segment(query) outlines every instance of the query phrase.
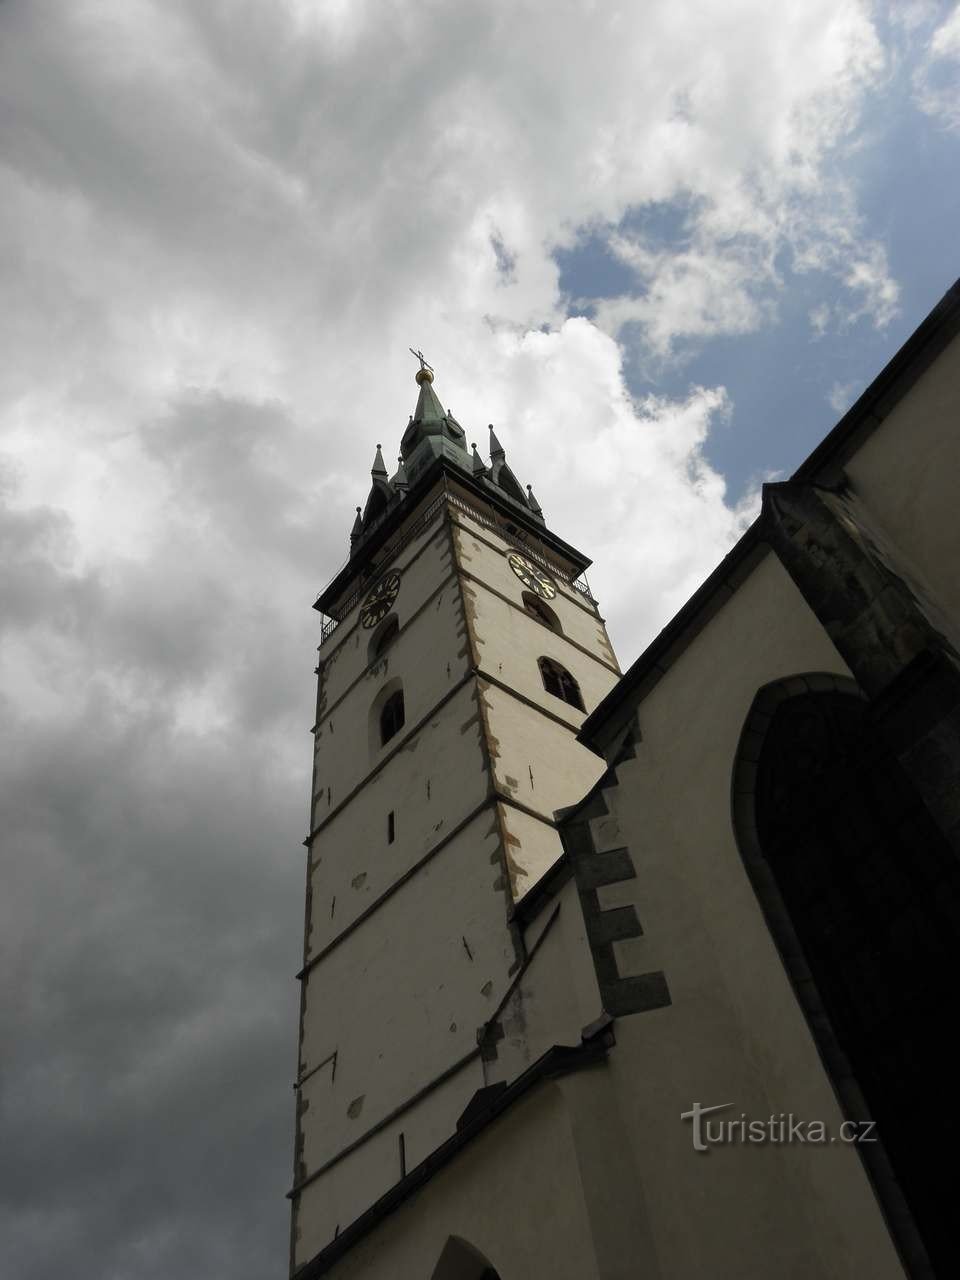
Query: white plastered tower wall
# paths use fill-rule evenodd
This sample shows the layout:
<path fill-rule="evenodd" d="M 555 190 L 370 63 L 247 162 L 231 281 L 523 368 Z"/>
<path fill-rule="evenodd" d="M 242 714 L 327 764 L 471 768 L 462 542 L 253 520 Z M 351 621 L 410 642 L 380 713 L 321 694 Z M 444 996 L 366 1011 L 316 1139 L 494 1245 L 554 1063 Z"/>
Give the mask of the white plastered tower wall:
<path fill-rule="evenodd" d="M 552 813 L 595 783 L 603 763 L 575 739 L 585 714 L 545 689 L 537 659 L 551 657 L 575 677 L 588 710 L 613 686 L 619 673 L 597 606 L 573 581 L 584 565 L 544 528 L 514 515 L 517 504 L 478 491 L 476 477 L 442 465 L 432 483 L 406 495 L 394 530 L 375 554 L 375 572 L 348 574 L 331 610 L 340 620 L 320 645 L 302 989 L 291 1264 L 294 1271 L 310 1261 L 457 1131 L 457 1120 L 478 1090 L 516 1076 L 558 1042 L 578 1043 L 581 1028 L 600 1012 L 577 904 L 571 899 L 562 920 L 547 911 L 525 920 L 517 905 L 563 853 Z M 550 601 L 560 632 L 545 627 L 524 607 L 524 584 L 507 563 L 511 550 L 535 561 L 554 588 Z M 395 571 L 401 585 L 391 608 L 399 629 L 381 655 L 373 650 L 379 630 L 360 621 L 368 588 Z M 403 689 L 405 723 L 395 736 L 381 744 L 378 718 L 386 693 Z"/>

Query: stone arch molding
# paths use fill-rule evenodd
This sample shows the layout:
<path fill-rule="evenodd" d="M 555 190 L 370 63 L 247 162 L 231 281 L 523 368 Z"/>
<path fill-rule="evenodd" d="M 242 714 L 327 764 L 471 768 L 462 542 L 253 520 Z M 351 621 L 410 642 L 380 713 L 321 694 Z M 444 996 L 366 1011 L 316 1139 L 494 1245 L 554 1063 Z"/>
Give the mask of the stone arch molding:
<path fill-rule="evenodd" d="M 773 717 L 780 704 L 794 697 L 812 693 L 845 693 L 866 702 L 865 696 L 853 678 L 827 673 L 808 673 L 780 678 L 762 687 L 755 696 L 742 729 L 736 754 L 731 788 L 733 823 L 738 845 L 752 881 L 756 873 L 762 873 L 766 865 L 760 845 L 755 816 L 757 767 Z"/>
<path fill-rule="evenodd" d="M 844 693 L 866 702 L 864 694 L 852 678 L 825 673 L 809 673 L 781 678 L 762 687 L 755 696 L 742 729 L 735 758 L 731 790 L 731 804 L 734 834 L 741 857 L 771 934 L 799 1002 L 806 1016 L 821 1056 L 845 1107 L 852 1118 L 868 1118 L 858 1088 L 848 1097 L 838 1085 L 836 1067 L 844 1058 L 815 986 L 798 937 L 773 872 L 762 851 L 756 817 L 758 766 L 775 713 L 781 704 L 792 698 L 812 693 Z"/>
<path fill-rule="evenodd" d="M 853 678 L 826 673 L 807 673 L 780 678 L 758 689 L 743 725 L 734 762 L 731 785 L 731 805 L 734 836 L 748 876 L 835 1095 L 847 1119 L 862 1122 L 871 1120 L 870 1110 L 825 1007 L 773 871 L 762 850 L 756 816 L 758 767 L 777 708 L 790 699 L 811 694 L 845 694 L 868 706 L 870 700 Z M 932 1276 L 926 1252 L 881 1139 L 872 1144 L 856 1147 L 910 1277 Z"/>
<path fill-rule="evenodd" d="M 460 1237 L 450 1235 L 429 1280 L 501 1280 L 500 1275 L 486 1257 L 472 1245 Z"/>

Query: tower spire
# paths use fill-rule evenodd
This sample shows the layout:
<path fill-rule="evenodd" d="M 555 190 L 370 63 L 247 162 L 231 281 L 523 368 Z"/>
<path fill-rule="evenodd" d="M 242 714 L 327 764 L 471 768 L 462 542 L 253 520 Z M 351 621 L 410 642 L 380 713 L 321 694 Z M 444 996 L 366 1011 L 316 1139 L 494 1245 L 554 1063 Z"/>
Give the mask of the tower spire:
<path fill-rule="evenodd" d="M 376 452 L 374 463 L 371 469 L 371 474 L 375 482 L 380 480 L 385 481 L 388 479 L 388 474 L 383 457 L 381 444 L 377 443 Z"/>
<path fill-rule="evenodd" d="M 433 388 L 434 372 L 423 358 L 422 353 L 411 348 L 412 353 L 422 362 L 414 377 L 419 389 L 416 407 L 401 441 L 401 455 L 404 461 L 409 482 L 413 485 L 424 468 L 433 458 L 444 455 L 465 469 L 469 469 L 469 458 L 463 430 L 450 412 L 445 410 Z"/>
<path fill-rule="evenodd" d="M 493 423 L 489 424 L 490 446 L 490 452 L 491 460 L 496 461 L 502 461 L 505 457 L 505 451 L 499 441 L 494 430 Z"/>
<path fill-rule="evenodd" d="M 419 394 L 412 422 L 425 424 L 442 423 L 447 415 L 432 386 L 434 376 L 433 371 L 426 367 L 422 367 L 415 376 L 415 380 L 420 388 Z"/>

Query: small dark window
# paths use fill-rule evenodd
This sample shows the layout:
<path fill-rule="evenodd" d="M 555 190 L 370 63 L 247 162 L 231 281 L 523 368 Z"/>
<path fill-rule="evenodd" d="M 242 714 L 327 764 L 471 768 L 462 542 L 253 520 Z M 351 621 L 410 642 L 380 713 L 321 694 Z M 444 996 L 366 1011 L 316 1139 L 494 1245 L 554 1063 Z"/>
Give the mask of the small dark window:
<path fill-rule="evenodd" d="M 531 592 L 523 592 L 522 598 L 525 610 L 541 624 L 558 634 L 562 634 L 562 629 L 555 613 L 541 600 Z"/>
<path fill-rule="evenodd" d="M 387 824 L 387 832 L 388 844 L 392 844 L 395 839 L 395 811 L 391 811 L 388 813 Z"/>
<path fill-rule="evenodd" d="M 380 717 L 381 743 L 386 744 L 402 727 L 405 720 L 403 690 L 398 690 L 387 700 L 382 709 Z"/>
<path fill-rule="evenodd" d="M 585 712 L 585 708 L 577 681 L 561 664 L 547 657 L 541 657 L 538 661 L 544 687 L 548 692 L 580 710 Z"/>

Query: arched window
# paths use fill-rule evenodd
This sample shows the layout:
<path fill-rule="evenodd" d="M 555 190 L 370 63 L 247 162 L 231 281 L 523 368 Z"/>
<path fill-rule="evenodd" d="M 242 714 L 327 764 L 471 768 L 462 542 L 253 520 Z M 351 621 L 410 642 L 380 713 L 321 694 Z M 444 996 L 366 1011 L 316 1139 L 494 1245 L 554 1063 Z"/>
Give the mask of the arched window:
<path fill-rule="evenodd" d="M 398 689 L 385 702 L 380 713 L 380 729 L 381 745 L 385 744 L 396 735 L 403 726 L 405 721 L 404 698 L 402 689 Z"/>
<path fill-rule="evenodd" d="M 399 632 L 399 623 L 396 615 L 390 615 L 377 629 L 371 639 L 368 650 L 368 661 L 373 661 L 381 656 L 395 640 Z"/>
<path fill-rule="evenodd" d="M 541 624 L 558 634 L 562 634 L 562 629 L 555 613 L 538 597 L 531 592 L 523 591 L 522 598 L 525 610 Z"/>
<path fill-rule="evenodd" d="M 850 681 L 815 675 L 778 682 L 760 691 L 744 727 L 733 783 L 734 817 L 742 856 L 833 1083 L 850 1119 L 875 1121 L 877 1142 L 859 1146 L 911 1274 L 952 1274 L 956 1264 L 954 1197 L 939 1172 L 938 1154 L 960 1139 L 960 1120 L 954 1107 L 943 1108 L 931 1124 L 930 1099 L 949 1097 L 960 1072 L 960 1053 L 943 1022 L 955 999 L 956 972 L 960 971 L 960 866 L 893 751 L 871 721 L 870 707 Z"/>
<path fill-rule="evenodd" d="M 581 711 L 586 711 L 577 681 L 561 664 L 547 657 L 539 657 L 538 662 L 544 687 L 547 691 Z"/>

